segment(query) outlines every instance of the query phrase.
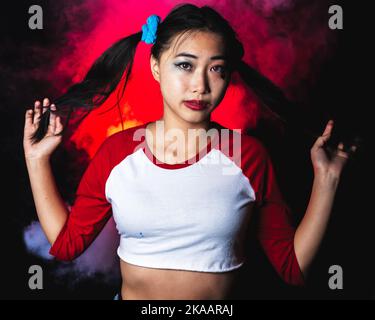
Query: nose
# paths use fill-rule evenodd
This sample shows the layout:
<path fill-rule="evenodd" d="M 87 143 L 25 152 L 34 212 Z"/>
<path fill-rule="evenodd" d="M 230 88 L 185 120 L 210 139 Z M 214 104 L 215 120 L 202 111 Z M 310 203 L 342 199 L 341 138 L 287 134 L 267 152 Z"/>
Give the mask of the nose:
<path fill-rule="evenodd" d="M 209 93 L 210 91 L 209 83 L 208 78 L 204 70 L 200 71 L 196 71 L 192 80 L 192 91 L 195 93 L 202 94 Z"/>

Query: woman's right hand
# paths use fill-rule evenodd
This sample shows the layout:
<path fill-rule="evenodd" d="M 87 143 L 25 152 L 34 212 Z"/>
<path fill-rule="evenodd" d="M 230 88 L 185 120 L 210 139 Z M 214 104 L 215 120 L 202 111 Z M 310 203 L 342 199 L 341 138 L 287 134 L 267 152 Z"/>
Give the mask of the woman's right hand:
<path fill-rule="evenodd" d="M 63 126 L 61 122 L 61 118 L 51 111 L 50 116 L 48 129 L 44 137 L 38 142 L 32 144 L 31 136 L 35 133 L 39 126 L 40 119 L 43 113 L 49 108 L 53 111 L 56 111 L 56 106 L 52 103 L 50 107 L 50 102 L 48 98 L 43 99 L 43 107 L 38 99 L 34 104 L 34 109 L 27 109 L 25 116 L 24 137 L 23 142 L 24 152 L 26 160 L 41 159 L 49 159 L 49 158 L 53 152 L 62 141 L 62 135 L 58 135 L 63 131 Z"/>

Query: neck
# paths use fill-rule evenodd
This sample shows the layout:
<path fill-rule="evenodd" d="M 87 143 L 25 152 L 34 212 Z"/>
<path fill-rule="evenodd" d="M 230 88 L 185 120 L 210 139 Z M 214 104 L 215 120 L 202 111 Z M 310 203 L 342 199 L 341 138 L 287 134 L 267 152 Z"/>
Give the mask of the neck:
<path fill-rule="evenodd" d="M 165 130 L 167 131 L 170 129 L 177 129 L 181 130 L 184 134 L 186 138 L 188 134 L 188 130 L 197 129 L 203 129 L 207 131 L 210 128 L 211 124 L 211 120 L 207 119 L 203 121 L 195 123 L 188 122 L 181 118 L 174 116 L 170 115 L 169 113 L 165 112 L 162 118 L 161 118 L 157 121 L 163 121 Z"/>
<path fill-rule="evenodd" d="M 188 159 L 195 155 L 202 148 L 207 145 L 206 132 L 212 127 L 212 123 L 210 119 L 197 123 L 188 122 L 178 117 L 167 112 L 164 112 L 164 115 L 157 122 L 159 125 L 151 127 L 157 142 L 154 146 L 154 150 L 158 155 L 158 152 L 168 153 L 177 152 L 182 155 L 179 160 L 184 159 Z M 178 132 L 178 137 L 176 141 L 174 133 L 176 129 Z M 177 143 L 179 139 L 183 139 L 185 143 Z M 162 131 L 158 130 L 163 127 Z M 156 150 L 160 147 L 159 151 Z M 162 127 L 158 126 L 162 125 Z"/>

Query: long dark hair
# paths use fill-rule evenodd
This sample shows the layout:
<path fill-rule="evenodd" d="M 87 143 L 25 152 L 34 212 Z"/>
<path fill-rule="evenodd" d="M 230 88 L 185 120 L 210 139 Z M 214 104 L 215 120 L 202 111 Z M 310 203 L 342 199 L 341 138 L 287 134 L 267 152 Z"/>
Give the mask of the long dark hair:
<path fill-rule="evenodd" d="M 229 72 L 237 71 L 246 84 L 255 92 L 261 103 L 271 111 L 275 116 L 284 121 L 294 115 L 296 110 L 280 89 L 269 80 L 242 60 L 244 53 L 244 48 L 230 24 L 219 13 L 209 6 L 200 7 L 190 4 L 178 4 L 172 10 L 158 26 L 156 40 L 151 49 L 151 54 L 158 60 L 162 53 L 169 48 L 174 37 L 187 32 L 202 31 L 208 31 L 221 35 L 227 49 Z M 98 58 L 91 67 L 82 81 L 70 87 L 67 92 L 54 101 L 57 107 L 57 113 L 66 115 L 64 131 L 67 127 L 72 112 L 79 109 L 85 111 L 85 116 L 94 108 L 99 107 L 110 95 L 116 88 L 124 76 L 124 84 L 120 94 L 117 98 L 117 105 L 121 114 L 119 102 L 124 93 L 132 68 L 134 57 L 138 43 L 141 41 L 142 33 L 138 32 L 117 41 Z M 33 142 L 40 141 L 44 136 L 48 126 L 50 110 L 47 110 L 42 116 L 39 128 L 32 138 Z"/>

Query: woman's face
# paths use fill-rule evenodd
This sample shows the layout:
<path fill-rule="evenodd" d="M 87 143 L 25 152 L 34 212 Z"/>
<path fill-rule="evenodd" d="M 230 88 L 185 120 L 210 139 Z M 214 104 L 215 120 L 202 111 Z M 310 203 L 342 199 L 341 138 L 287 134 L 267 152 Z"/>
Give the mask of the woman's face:
<path fill-rule="evenodd" d="M 224 44 L 220 35 L 208 32 L 195 32 L 181 38 L 175 37 L 169 49 L 163 52 L 160 57 L 160 61 L 158 61 L 151 56 L 151 68 L 153 76 L 160 84 L 164 105 L 164 117 L 168 112 L 168 116 L 177 117 L 189 123 L 196 124 L 209 120 L 211 112 L 218 106 L 224 96 L 230 80 L 230 75 L 227 69 L 227 62 L 225 59 L 225 51 Z M 209 104 L 202 109 L 188 107 L 184 102 L 188 100 L 201 100 Z"/>

